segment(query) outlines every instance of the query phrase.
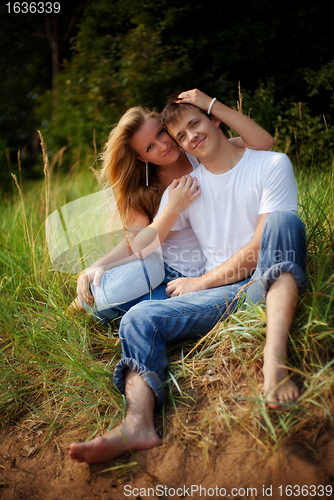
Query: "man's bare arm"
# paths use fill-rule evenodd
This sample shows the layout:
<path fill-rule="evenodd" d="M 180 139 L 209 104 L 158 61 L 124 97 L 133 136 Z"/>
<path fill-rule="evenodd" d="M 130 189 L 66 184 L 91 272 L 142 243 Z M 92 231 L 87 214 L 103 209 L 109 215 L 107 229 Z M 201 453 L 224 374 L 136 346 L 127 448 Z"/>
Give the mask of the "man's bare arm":
<path fill-rule="evenodd" d="M 244 246 L 225 262 L 214 269 L 197 278 L 179 278 L 169 283 L 166 290 L 167 294 L 172 297 L 196 291 L 217 287 L 234 283 L 242 280 L 249 276 L 256 268 L 262 233 L 263 225 L 268 214 L 262 214 L 258 216 L 254 235 L 250 242 Z"/>

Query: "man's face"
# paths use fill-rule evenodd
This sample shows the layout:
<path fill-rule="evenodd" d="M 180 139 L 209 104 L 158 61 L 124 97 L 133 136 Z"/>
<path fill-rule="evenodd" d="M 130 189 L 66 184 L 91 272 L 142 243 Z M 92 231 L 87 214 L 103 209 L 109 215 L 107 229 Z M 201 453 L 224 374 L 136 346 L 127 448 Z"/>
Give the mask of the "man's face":
<path fill-rule="evenodd" d="M 218 148 L 220 135 L 218 130 L 220 121 L 213 117 L 212 120 L 196 108 L 194 108 L 184 112 L 184 113 L 176 123 L 168 125 L 168 130 L 170 134 L 186 152 L 196 156 L 199 160 L 204 162 L 212 160 L 216 153 Z"/>

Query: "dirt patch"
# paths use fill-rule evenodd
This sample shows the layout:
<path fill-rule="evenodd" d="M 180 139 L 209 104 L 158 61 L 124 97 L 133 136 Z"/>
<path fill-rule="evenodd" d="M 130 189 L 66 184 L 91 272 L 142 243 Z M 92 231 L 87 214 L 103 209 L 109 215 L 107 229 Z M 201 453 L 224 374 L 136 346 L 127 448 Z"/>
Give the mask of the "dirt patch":
<path fill-rule="evenodd" d="M 129 455 L 120 460 L 99 466 L 88 466 L 75 463 L 67 457 L 67 444 L 64 439 L 50 442 L 42 448 L 38 433 L 42 442 L 42 432 L 35 429 L 13 427 L 4 433 L 0 448 L 0 500 L 57 500 L 61 499 L 80 500 L 108 500 L 156 498 L 235 498 L 239 499 L 286 498 L 334 498 L 330 491 L 330 487 L 334 488 L 334 426 L 330 425 L 321 431 L 313 443 L 304 441 L 283 444 L 277 451 L 270 450 L 241 428 L 236 428 L 232 433 L 219 433 L 213 429 L 207 448 L 201 443 L 178 438 L 177 426 L 170 422 L 168 436 L 158 448 Z M 116 466 L 115 470 L 106 470 Z"/>

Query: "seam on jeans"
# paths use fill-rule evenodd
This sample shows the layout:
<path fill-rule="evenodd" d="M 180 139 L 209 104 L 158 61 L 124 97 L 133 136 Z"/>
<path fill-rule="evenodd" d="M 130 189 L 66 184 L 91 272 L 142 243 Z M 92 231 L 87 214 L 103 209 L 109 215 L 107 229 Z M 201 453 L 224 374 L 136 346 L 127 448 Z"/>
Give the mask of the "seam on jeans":
<path fill-rule="evenodd" d="M 141 264 L 142 264 L 143 271 L 146 281 L 149 291 L 149 293 L 152 289 L 151 284 L 148 273 L 144 260 L 141 260 Z"/>

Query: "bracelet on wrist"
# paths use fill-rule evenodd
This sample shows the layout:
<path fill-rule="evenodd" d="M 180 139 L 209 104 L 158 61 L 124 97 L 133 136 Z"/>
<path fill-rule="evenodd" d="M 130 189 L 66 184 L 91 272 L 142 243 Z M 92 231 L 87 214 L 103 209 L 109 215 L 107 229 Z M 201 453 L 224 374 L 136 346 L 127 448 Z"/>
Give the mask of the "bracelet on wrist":
<path fill-rule="evenodd" d="M 212 107 L 217 99 L 216 97 L 214 98 L 213 98 L 208 108 L 207 113 L 209 116 L 211 113 L 211 111 Z"/>

